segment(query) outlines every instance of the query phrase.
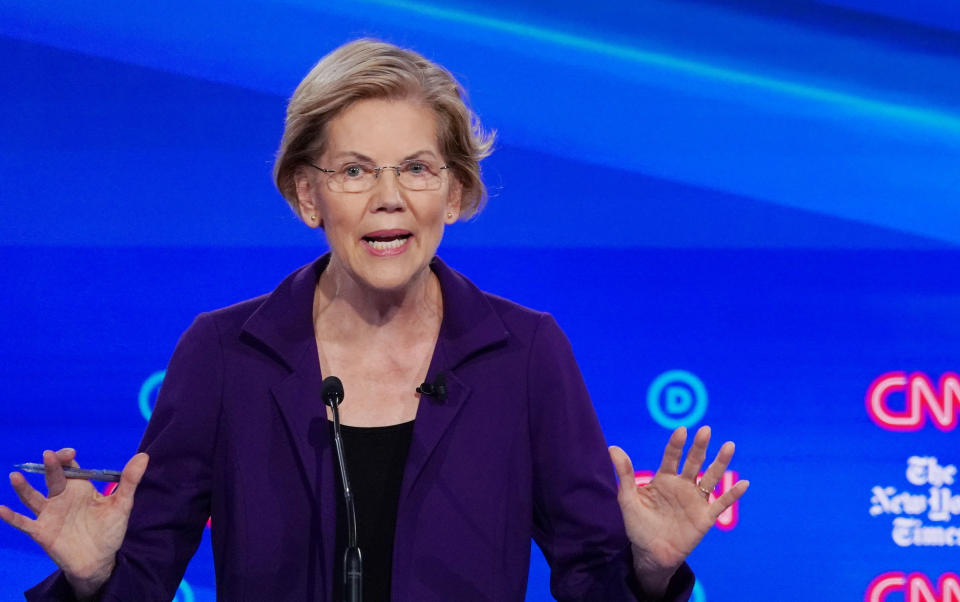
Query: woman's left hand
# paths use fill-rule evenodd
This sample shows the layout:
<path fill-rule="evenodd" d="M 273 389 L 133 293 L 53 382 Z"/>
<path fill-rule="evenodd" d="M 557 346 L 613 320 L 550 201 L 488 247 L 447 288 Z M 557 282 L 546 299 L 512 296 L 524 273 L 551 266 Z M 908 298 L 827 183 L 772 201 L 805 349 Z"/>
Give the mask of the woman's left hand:
<path fill-rule="evenodd" d="M 673 432 L 665 449 L 660 467 L 650 483 L 644 486 L 636 486 L 632 461 L 620 447 L 612 446 L 609 451 L 620 481 L 618 500 L 632 547 L 635 571 L 646 594 L 658 596 L 664 594 L 671 577 L 716 521 L 720 514 L 740 498 L 747 489 L 749 481 L 741 480 L 713 502 L 709 503 L 709 494 L 720 481 L 734 453 L 734 443 L 725 442 L 713 462 L 698 483 L 697 476 L 704 462 L 711 429 L 705 425 L 698 430 L 681 472 L 679 466 L 687 434 L 683 426 Z"/>

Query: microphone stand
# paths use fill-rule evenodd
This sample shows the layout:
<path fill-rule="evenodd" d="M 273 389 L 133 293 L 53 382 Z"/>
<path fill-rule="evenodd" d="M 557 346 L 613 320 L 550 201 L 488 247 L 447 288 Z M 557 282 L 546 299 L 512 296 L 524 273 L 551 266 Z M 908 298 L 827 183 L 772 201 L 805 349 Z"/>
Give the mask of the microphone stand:
<path fill-rule="evenodd" d="M 343 570 L 344 592 L 344 602 L 362 602 L 362 560 L 357 538 L 356 516 L 354 498 L 349 483 L 341 434 L 338 407 L 344 396 L 342 382 L 336 377 L 329 377 L 324 380 L 322 389 L 324 402 L 331 407 L 334 423 L 334 444 L 344 493 L 347 525 L 348 544 L 344 554 Z"/>

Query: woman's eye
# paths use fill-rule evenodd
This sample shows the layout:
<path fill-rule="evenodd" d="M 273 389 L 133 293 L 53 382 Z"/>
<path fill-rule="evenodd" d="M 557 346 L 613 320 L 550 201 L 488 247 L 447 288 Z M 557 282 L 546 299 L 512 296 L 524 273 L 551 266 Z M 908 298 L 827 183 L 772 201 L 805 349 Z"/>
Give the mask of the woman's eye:
<path fill-rule="evenodd" d="M 414 175 L 424 175 L 430 172 L 425 164 L 421 162 L 414 162 L 406 165 L 406 171 Z"/>
<path fill-rule="evenodd" d="M 344 173 L 347 177 L 352 178 L 356 178 L 360 177 L 364 174 L 364 170 L 361 166 L 355 165 L 351 165 L 344 168 Z"/>

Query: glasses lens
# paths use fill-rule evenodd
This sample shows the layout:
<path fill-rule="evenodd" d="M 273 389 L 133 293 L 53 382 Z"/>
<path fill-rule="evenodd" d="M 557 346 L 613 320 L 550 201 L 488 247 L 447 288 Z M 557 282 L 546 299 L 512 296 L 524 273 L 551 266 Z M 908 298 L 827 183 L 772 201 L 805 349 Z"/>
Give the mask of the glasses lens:
<path fill-rule="evenodd" d="M 400 184 L 407 189 L 416 191 L 429 190 L 435 190 L 439 188 L 441 184 L 441 177 L 438 170 L 428 162 L 422 161 L 413 161 L 400 166 L 399 175 Z"/>
<path fill-rule="evenodd" d="M 328 185 L 332 191 L 354 193 L 364 192 L 372 188 L 376 181 L 376 173 L 373 167 L 355 164 L 350 164 L 339 169 L 328 178 Z"/>
<path fill-rule="evenodd" d="M 353 193 L 364 192 L 372 188 L 376 180 L 375 176 L 371 173 L 370 175 L 357 178 L 344 179 L 339 181 L 340 191 Z"/>

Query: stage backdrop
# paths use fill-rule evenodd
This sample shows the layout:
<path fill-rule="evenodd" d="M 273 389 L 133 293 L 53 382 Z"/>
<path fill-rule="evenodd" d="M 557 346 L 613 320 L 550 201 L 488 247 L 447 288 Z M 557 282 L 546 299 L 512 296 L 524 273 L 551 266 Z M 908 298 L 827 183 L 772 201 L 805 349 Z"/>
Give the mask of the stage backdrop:
<path fill-rule="evenodd" d="M 286 98 L 317 58 L 347 40 L 368 35 L 413 48 L 449 67 L 467 87 L 479 116 L 500 135 L 483 173 L 493 193 L 487 210 L 474 221 L 449 228 L 439 255 L 488 290 L 555 315 L 572 341 L 608 439 L 632 454 L 641 482 L 656 467 L 664 441 L 674 426 L 712 424 L 716 438 L 738 443 L 733 470 L 753 485 L 692 555 L 699 601 L 959 601 L 960 560 L 960 381 L 960 5 L 942 0 L 702 1 L 528 2 L 410 1 L 322 2 L 267 0 L 237 3 L 0 1 L 0 395 L 0 465 L 37 460 L 43 448 L 77 447 L 82 465 L 118 469 L 135 450 L 175 341 L 196 314 L 271 290 L 285 275 L 325 251 L 323 240 L 298 222 L 270 184 L 271 161 L 280 137 Z M 54 568 L 29 539 L 6 526 L 0 530 L 0 599 L 13 599 Z M 210 544 L 205 539 L 176 597 L 182 602 L 214 600 Z M 549 600 L 548 567 L 535 549 L 527 600 Z M 0 502 L 22 510 L 11 489 L 2 489 Z"/>

